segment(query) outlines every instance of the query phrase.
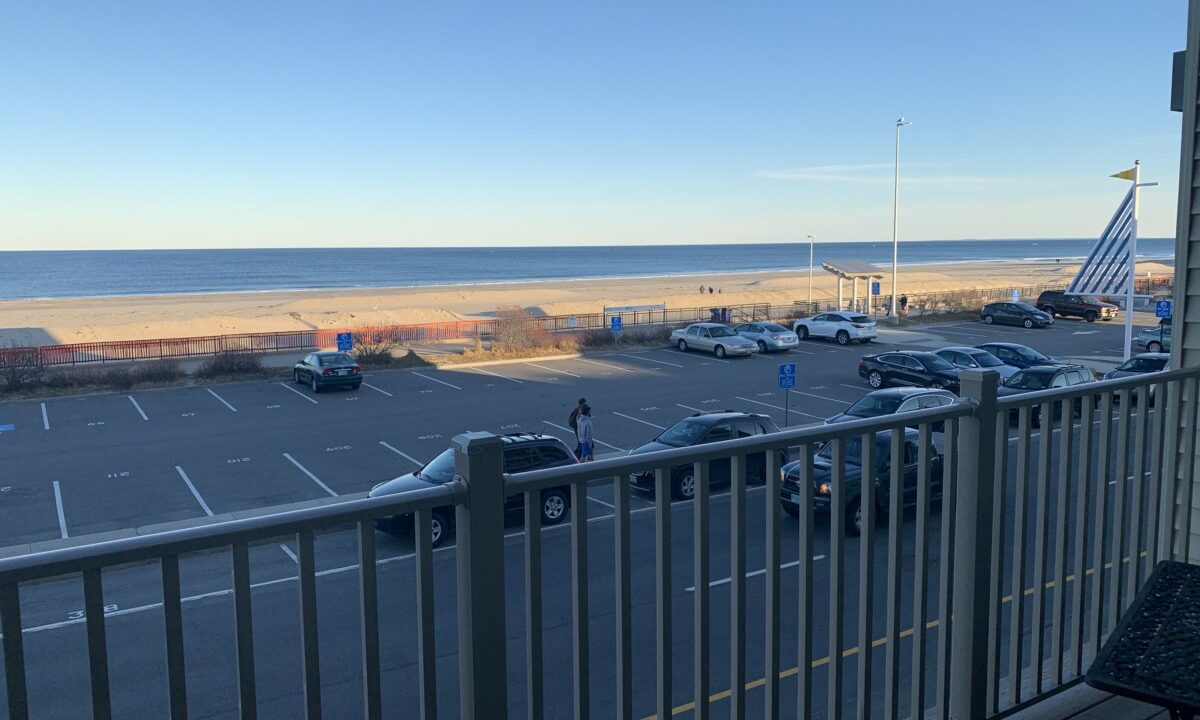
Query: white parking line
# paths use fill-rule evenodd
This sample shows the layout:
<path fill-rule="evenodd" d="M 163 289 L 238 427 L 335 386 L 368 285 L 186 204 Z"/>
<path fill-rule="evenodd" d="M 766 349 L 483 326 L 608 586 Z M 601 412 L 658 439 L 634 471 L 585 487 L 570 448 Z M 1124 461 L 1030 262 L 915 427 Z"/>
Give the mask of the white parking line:
<path fill-rule="evenodd" d="M 289 453 L 283 453 L 283 457 L 290 461 L 294 465 L 311 479 L 331 496 L 337 497 L 339 495 L 326 485 L 316 476 L 295 459 Z"/>
<path fill-rule="evenodd" d="M 588 496 L 587 499 L 592 501 L 605 507 L 611 510 L 615 510 L 615 506 L 609 503 L 590 496 Z"/>
<path fill-rule="evenodd" d="M 437 383 L 447 386 L 456 390 L 462 390 L 462 388 L 447 382 L 439 380 L 435 378 L 413 371 L 412 374 Z"/>
<path fill-rule="evenodd" d="M 280 543 L 279 546 L 282 551 L 297 564 L 299 563 L 298 557 L 285 543 Z"/>
<path fill-rule="evenodd" d="M 660 349 L 661 352 L 687 356 L 688 353 L 673 349 Z M 714 357 L 704 359 L 707 361 L 714 361 L 727 364 L 731 364 L 731 361 L 718 358 Z M 701 360 L 698 358 L 689 358 L 692 359 Z"/>
<path fill-rule="evenodd" d="M 132 395 L 127 395 L 128 398 L 142 418 L 144 420 L 148 421 L 148 417 L 137 402 Z"/>
<path fill-rule="evenodd" d="M 679 368 L 683 368 L 686 366 L 661 360 L 652 359 L 630 354 L 619 353 L 622 357 L 626 357 L 651 363 L 656 364 L 670 365 Z"/>
<path fill-rule="evenodd" d="M 682 404 L 680 403 L 676 403 L 677 406 L 695 412 L 704 412 L 703 410 Z"/>
<path fill-rule="evenodd" d="M 223 404 L 230 410 L 236 413 L 237 409 L 211 389 L 206 389 L 208 393 L 209 393 Z"/>
<path fill-rule="evenodd" d="M 183 469 L 178 465 L 174 467 L 183 480 L 187 485 L 194 497 L 208 516 L 213 516 L 214 514 Z"/>
<path fill-rule="evenodd" d="M 618 412 L 612 410 L 612 414 L 643 424 L 662 430 L 666 429 L 665 427 Z"/>
<path fill-rule="evenodd" d="M 788 412 L 820 420 L 824 419 L 821 417 L 790 408 L 787 408 L 750 399 L 738 396 L 734 398 L 740 400 L 747 402 L 765 406 L 779 410 L 785 410 Z"/>
<path fill-rule="evenodd" d="M 363 385 L 384 395 L 389 397 L 393 397 L 395 396 L 391 393 L 364 381 Z"/>
<path fill-rule="evenodd" d="M 593 442 L 611 449 L 622 452 L 628 452 L 626 449 L 615 446 L 593 437 Z M 545 424 L 568 433 L 574 436 L 574 432 L 570 428 L 558 425 L 549 421 L 541 421 Z"/>
<path fill-rule="evenodd" d="M 801 395 L 836 403 L 850 405 L 851 403 L 841 400 L 804 392 L 792 389 L 790 392 Z"/>
<path fill-rule="evenodd" d="M 41 404 L 41 411 L 45 430 L 49 430 L 49 423 L 47 410 L 46 405 L 43 401 Z"/>
<path fill-rule="evenodd" d="M 53 483 L 58 521 L 59 523 L 61 538 L 66 540 L 69 536 L 66 524 L 59 481 L 55 480 Z"/>
<path fill-rule="evenodd" d="M 379 441 L 379 444 L 389 450 L 405 458 L 419 467 L 423 466 L 424 464 L 407 454 L 401 451 L 388 443 L 384 441 Z"/>
<path fill-rule="evenodd" d="M 839 386 L 857 390 L 862 392 L 863 386 L 844 384 L 846 383 L 839 383 Z"/>
<path fill-rule="evenodd" d="M 484 374 L 516 383 L 523 384 L 524 381 L 517 379 L 501 375 L 500 374 L 479 368 L 471 368 L 471 370 Z"/>
<path fill-rule="evenodd" d="M 530 362 L 527 362 L 523 364 L 540 368 L 549 371 L 578 378 L 582 376 L 577 374 Z"/>
<path fill-rule="evenodd" d="M 303 393 L 283 382 L 279 382 L 278 385 L 296 394 L 306 400 L 314 404 L 319 404 L 319 401 Z"/>
<path fill-rule="evenodd" d="M 596 365 L 616 370 L 632 373 L 636 373 L 636 371 L 631 369 L 582 358 L 578 358 L 579 361 Z"/>
<path fill-rule="evenodd" d="M 731 577 L 726 577 L 721 579 L 708 582 L 710 588 L 727 584 L 731 582 Z M 766 568 L 745 573 L 744 577 L 748 578 L 766 574 Z M 798 560 L 779 565 L 779 569 L 782 570 L 798 566 L 801 562 Z M 814 562 L 826 559 L 826 555 L 821 554 L 811 557 Z M 685 589 L 686 592 L 694 592 L 696 587 L 690 586 Z"/>

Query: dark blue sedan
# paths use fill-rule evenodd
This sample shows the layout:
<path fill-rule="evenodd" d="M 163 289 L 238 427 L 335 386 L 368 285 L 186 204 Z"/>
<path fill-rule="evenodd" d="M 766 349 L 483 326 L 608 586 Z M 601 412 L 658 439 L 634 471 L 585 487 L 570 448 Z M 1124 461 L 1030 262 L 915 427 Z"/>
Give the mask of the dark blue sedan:
<path fill-rule="evenodd" d="M 1066 364 L 1061 360 L 1049 357 L 1030 347 L 1013 343 L 985 343 L 974 347 L 989 352 L 1005 364 L 1022 369 L 1032 367 L 1050 365 L 1059 365 Z"/>

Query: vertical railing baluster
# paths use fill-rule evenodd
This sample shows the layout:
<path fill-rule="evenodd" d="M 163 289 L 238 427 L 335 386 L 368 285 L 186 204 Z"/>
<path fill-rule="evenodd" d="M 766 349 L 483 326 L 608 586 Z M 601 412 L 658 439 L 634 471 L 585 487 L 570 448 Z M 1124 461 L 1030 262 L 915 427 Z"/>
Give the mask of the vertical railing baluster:
<path fill-rule="evenodd" d="M 239 684 L 239 712 L 242 720 L 253 720 L 257 715 L 255 666 L 253 636 L 253 627 L 248 547 L 245 541 L 232 545 L 232 570 L 237 656 L 237 669 Z"/>
<path fill-rule="evenodd" d="M 1130 393 L 1131 403 L 1134 398 L 1138 399 L 1137 413 L 1134 419 L 1134 450 L 1131 463 L 1130 496 L 1130 531 L 1127 546 L 1130 560 L 1124 585 L 1125 591 L 1122 608 L 1130 606 L 1140 586 L 1139 580 L 1143 547 L 1141 518 L 1142 512 L 1142 497 L 1145 490 L 1145 470 L 1148 421 L 1147 414 L 1149 410 L 1148 391 L 1143 388 Z"/>
<path fill-rule="evenodd" d="M 1094 411 L 1096 396 L 1090 395 L 1082 399 L 1078 460 L 1075 480 L 1076 488 L 1076 500 L 1074 520 L 1073 566 L 1075 577 L 1075 586 L 1072 595 L 1071 628 L 1071 644 L 1074 656 L 1074 675 L 1079 676 L 1084 673 L 1083 650 L 1085 631 L 1084 601 L 1087 578 L 1086 555 L 1089 488 L 1093 485 L 1092 467 Z"/>
<path fill-rule="evenodd" d="M 1009 632 L 1010 636 L 1009 665 L 1010 703 L 1014 705 L 1021 703 L 1022 650 L 1024 627 L 1024 614 L 1023 610 L 1026 543 L 1025 521 L 1026 513 L 1026 499 L 1028 494 L 1031 433 L 1031 406 L 1020 406 L 1018 413 L 1018 446 L 1015 479 L 1015 500 L 1013 530 L 1013 552 Z"/>
<path fill-rule="evenodd" d="M 571 486 L 572 615 L 573 659 L 573 712 L 575 720 L 586 720 L 590 715 L 589 615 L 588 605 L 587 488 L 586 483 L 574 482 Z"/>
<path fill-rule="evenodd" d="M 187 708 L 187 678 L 185 666 L 179 561 L 177 555 L 164 555 L 160 560 L 160 568 L 163 603 L 164 629 L 170 714 L 171 720 L 186 720 L 188 715 Z"/>
<path fill-rule="evenodd" d="M 1055 403 L 1043 402 L 1038 407 L 1040 431 L 1037 458 L 1037 471 L 1035 483 L 1035 511 L 1033 577 L 1032 591 L 1030 664 L 1035 694 L 1041 694 L 1043 685 L 1044 608 L 1047 542 L 1048 508 L 1050 495 L 1051 451 L 1053 445 L 1054 411 Z M 1070 412 L 1062 418 L 1061 434 L 1070 434 Z"/>
<path fill-rule="evenodd" d="M 1121 614 L 1124 582 L 1123 570 L 1125 543 L 1125 500 L 1127 492 L 1127 479 L 1129 472 L 1129 446 L 1132 402 L 1129 389 L 1121 389 L 1118 394 L 1120 405 L 1118 420 L 1117 455 L 1114 463 L 1116 471 L 1115 479 L 1116 483 L 1113 492 L 1113 512 L 1111 545 L 1112 585 L 1111 601 L 1107 608 L 1108 627 L 1115 628 Z"/>
<path fill-rule="evenodd" d="M 926 679 L 927 595 L 928 569 L 929 520 L 932 482 L 930 447 L 932 439 L 927 436 L 927 428 L 923 426 L 917 479 L 916 498 L 913 580 L 913 597 L 912 620 L 913 636 L 910 669 L 910 718 L 921 718 L 925 715 Z M 892 441 L 891 456 L 894 469 L 900 450 L 894 433 Z M 899 686 L 899 676 L 893 680 Z M 946 473 L 947 469 L 943 465 L 942 472 Z"/>
<path fill-rule="evenodd" d="M 305 698 L 306 717 L 312 720 L 321 720 L 321 695 L 318 630 L 318 617 L 316 597 L 315 556 L 314 538 L 311 530 L 302 530 L 297 535 L 298 557 L 298 579 L 300 618 L 302 649 L 302 669 Z"/>
<path fill-rule="evenodd" d="M 1097 471 L 1091 480 L 1094 492 L 1092 553 L 1091 566 L 1093 578 L 1089 617 L 1091 627 L 1088 635 L 1093 651 L 1093 658 L 1099 652 L 1103 633 L 1103 603 L 1106 573 L 1104 563 L 1104 533 L 1106 525 L 1107 492 L 1110 467 L 1113 394 L 1107 390 L 1101 397 L 1099 416 L 1099 434 L 1096 446 Z"/>
<path fill-rule="evenodd" d="M 1194 493 L 1196 482 L 1195 466 L 1198 450 L 1197 446 L 1200 440 L 1200 378 L 1190 378 L 1188 399 L 1180 409 L 1186 411 L 1185 420 L 1181 425 L 1186 437 L 1186 452 L 1184 456 L 1184 467 L 1181 476 L 1183 480 L 1183 515 L 1181 523 L 1182 539 L 1180 561 L 1191 562 L 1192 534 Z"/>
<path fill-rule="evenodd" d="M 670 718 L 673 709 L 672 692 L 672 600 L 671 596 L 672 574 L 671 544 L 673 540 L 671 533 L 671 472 L 669 468 L 655 468 L 655 538 L 656 564 L 655 568 L 656 660 L 656 713 L 659 718 Z"/>
<path fill-rule="evenodd" d="M 19 585 L 15 582 L 4 582 L 0 587 L 0 631 L 3 635 L 3 653 L 6 684 L 8 715 L 9 720 L 28 720 L 28 701 L 21 617 Z"/>
<path fill-rule="evenodd" d="M 938 606 L 939 628 L 937 635 L 937 669 L 936 676 L 937 700 L 942 716 L 947 718 L 951 717 L 950 708 L 952 639 L 955 631 L 952 619 L 954 610 L 953 589 L 956 545 L 959 540 L 955 538 L 956 529 L 958 473 L 958 441 L 959 420 L 945 420 L 945 458 L 943 466 L 943 484 L 942 531 L 940 541 L 939 601 Z M 962 632 L 972 632 L 970 624 L 965 624 Z M 984 605 L 981 601 L 976 607 L 981 612 Z M 978 646 L 981 652 L 986 645 L 981 642 Z M 986 686 L 981 684 L 978 689 L 981 694 Z M 978 526 L 972 531 L 979 532 Z"/>
<path fill-rule="evenodd" d="M 1146 541 L 1147 551 L 1147 562 L 1143 565 L 1144 571 L 1137 581 L 1139 587 L 1147 578 L 1157 564 L 1160 556 L 1159 534 L 1160 530 L 1163 451 L 1165 425 L 1163 421 L 1165 410 L 1163 403 L 1167 401 L 1166 383 L 1159 382 L 1148 388 L 1147 414 L 1151 423 L 1150 456 L 1150 472 L 1148 484 Z"/>
<path fill-rule="evenodd" d="M 525 491 L 523 506 L 525 534 L 524 553 L 525 577 L 525 614 L 526 634 L 525 653 L 527 682 L 526 697 L 528 716 L 529 720 L 542 720 L 544 713 L 544 679 L 542 613 L 542 571 L 540 491 Z"/>
<path fill-rule="evenodd" d="M 904 498 L 902 441 L 905 432 L 901 429 L 890 432 L 887 571 L 885 669 L 884 690 L 884 717 L 890 720 L 899 719 L 900 693 L 900 619 L 902 556 L 901 551 Z M 924 422 L 919 428 L 918 473 L 917 485 L 928 481 L 929 461 L 927 446 L 930 442 L 930 424 Z M 918 636 L 924 634 L 923 621 L 913 623 L 913 642 L 920 642 Z M 920 676 L 919 667 L 914 664 L 911 682 L 915 684 Z M 916 559 L 915 564 L 919 565 L 920 560 Z M 920 510 L 918 497 L 918 515 Z"/>
<path fill-rule="evenodd" d="M 698 720 L 707 720 L 710 714 L 709 697 L 710 664 L 709 651 L 709 577 L 710 473 L 709 462 L 697 462 L 692 465 L 695 484 L 693 516 L 694 613 L 693 636 L 694 666 L 694 717 Z"/>
<path fill-rule="evenodd" d="M 798 558 L 799 562 L 797 656 L 798 660 L 797 717 L 808 718 L 812 716 L 812 666 L 813 584 L 812 580 L 813 534 L 813 446 L 806 444 L 800 447 L 798 457 L 799 462 L 798 485 Z"/>
<path fill-rule="evenodd" d="M 107 720 L 112 717 L 104 611 L 103 586 L 101 572 L 98 568 L 83 571 L 84 603 L 88 648 L 92 704 L 92 715 L 95 720 Z"/>
<path fill-rule="evenodd" d="M 614 577 L 615 581 L 616 671 L 616 700 L 617 716 L 619 720 L 633 720 L 632 643 L 632 610 L 630 535 L 630 493 L 628 480 L 620 475 L 613 478 L 615 562 Z"/>
<path fill-rule="evenodd" d="M 436 635 L 435 597 L 432 548 L 432 512 L 426 508 L 415 513 L 414 524 L 416 566 L 416 602 L 418 627 L 417 644 L 419 662 L 418 669 L 420 693 L 420 717 L 424 720 L 437 720 Z"/>
<path fill-rule="evenodd" d="M 1003 610 L 1001 602 L 1005 531 L 1007 474 L 1009 467 L 1009 431 L 1008 412 L 1004 411 L 993 418 L 995 428 L 994 447 L 994 460 L 995 468 L 993 480 L 991 544 L 992 549 L 989 572 L 990 585 L 993 589 L 988 598 L 989 612 L 987 701 L 985 706 L 991 714 L 998 713 L 1000 708 L 1000 679 L 1002 667 L 1002 642 Z"/>
<path fill-rule="evenodd" d="M 745 718 L 745 646 L 746 614 L 745 610 L 746 590 L 745 529 L 746 517 L 746 469 L 747 456 L 736 455 L 731 458 L 730 477 L 730 535 L 732 544 L 730 562 L 730 684 L 731 700 L 730 717 L 739 720 Z M 771 499 L 767 497 L 767 504 L 771 505 Z"/>
<path fill-rule="evenodd" d="M 1181 406 L 1186 395 L 1186 383 L 1180 380 L 1168 381 L 1168 391 L 1165 404 L 1165 417 L 1162 454 L 1161 499 L 1159 518 L 1159 533 L 1160 555 L 1163 559 L 1175 559 L 1175 548 L 1174 539 L 1176 514 L 1178 457 L 1182 438 L 1181 421 Z"/>
<path fill-rule="evenodd" d="M 846 455 L 845 440 L 836 437 L 833 441 L 830 493 L 830 508 L 829 609 L 842 608 L 842 598 L 844 573 L 845 503 L 845 469 Z M 828 673 L 827 713 L 830 720 L 838 720 L 841 716 L 842 674 L 843 612 L 832 610 L 829 614 Z"/>
<path fill-rule="evenodd" d="M 875 433 L 861 435 L 860 467 L 861 471 L 860 487 L 859 587 L 858 644 L 859 648 L 856 699 L 859 718 L 870 718 L 871 714 L 873 622 L 874 537 L 876 508 Z M 892 433 L 903 435 L 904 429 Z"/>
<path fill-rule="evenodd" d="M 781 618 L 780 613 L 780 535 L 781 510 L 779 503 L 781 481 L 779 475 L 779 453 L 768 450 L 765 454 L 765 515 L 764 519 L 765 545 L 765 589 L 765 635 L 764 639 L 765 697 L 764 717 L 770 720 L 777 720 L 780 714 L 780 691 L 779 687 Z"/>
<path fill-rule="evenodd" d="M 373 520 L 368 519 L 357 522 L 358 539 L 359 589 L 362 650 L 364 715 L 367 720 L 382 720 L 382 714 L 378 604 L 375 532 Z"/>
<path fill-rule="evenodd" d="M 1073 419 L 1075 400 L 1063 400 L 1060 404 L 1062 417 L 1059 441 L 1054 530 L 1053 580 L 1054 584 L 1050 617 L 1051 631 L 1050 665 L 1053 682 L 1056 687 L 1062 685 L 1064 664 L 1063 653 L 1066 630 L 1065 597 L 1067 590 L 1067 509 L 1072 478 Z M 1043 438 L 1048 443 L 1050 438 Z"/>

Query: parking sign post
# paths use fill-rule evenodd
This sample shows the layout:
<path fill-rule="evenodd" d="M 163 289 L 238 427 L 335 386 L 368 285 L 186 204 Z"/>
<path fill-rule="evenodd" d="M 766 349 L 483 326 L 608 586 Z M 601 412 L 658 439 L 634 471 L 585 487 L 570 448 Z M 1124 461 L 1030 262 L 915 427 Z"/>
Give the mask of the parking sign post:
<path fill-rule="evenodd" d="M 337 333 L 337 350 L 343 352 L 347 352 L 352 349 L 353 345 L 352 333 L 346 332 L 346 333 Z"/>
<path fill-rule="evenodd" d="M 790 415 L 789 403 L 790 397 L 790 390 L 796 386 L 796 363 L 784 363 L 779 365 L 779 377 L 778 384 L 780 389 L 784 390 L 785 402 L 785 427 L 789 427 Z"/>

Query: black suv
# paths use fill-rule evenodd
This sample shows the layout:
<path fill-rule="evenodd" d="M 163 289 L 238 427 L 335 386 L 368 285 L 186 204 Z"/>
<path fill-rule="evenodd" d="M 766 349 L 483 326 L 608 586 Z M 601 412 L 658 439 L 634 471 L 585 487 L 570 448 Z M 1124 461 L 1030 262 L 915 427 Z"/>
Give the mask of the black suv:
<path fill-rule="evenodd" d="M 653 440 L 630 451 L 628 455 L 634 455 L 778 432 L 778 427 L 769 416 L 727 410 L 723 411 L 696 413 L 674 424 Z M 671 468 L 671 494 L 674 499 L 692 499 L 695 491 L 694 465 L 689 463 Z M 747 477 L 750 482 L 765 483 L 765 452 L 747 455 Z M 710 485 L 724 484 L 730 481 L 730 458 L 710 461 Z M 653 492 L 655 488 L 655 476 L 653 472 L 630 474 L 630 482 L 633 487 Z M 779 466 L 787 461 L 786 453 L 780 451 Z"/>
<path fill-rule="evenodd" d="M 858 535 L 862 532 L 861 509 L 862 468 L 861 463 L 861 435 L 855 435 L 845 440 L 844 504 L 847 534 Z M 891 430 L 878 431 L 875 436 L 874 469 L 876 518 L 882 517 L 889 505 L 890 479 L 890 456 Z M 833 453 L 834 444 L 830 441 L 814 457 L 811 475 L 812 489 L 811 496 L 814 510 L 830 511 Z M 919 431 L 906 428 L 903 451 L 902 502 L 906 505 L 916 502 L 919 465 Z M 781 468 L 780 504 L 784 511 L 793 517 L 798 516 L 800 461 L 794 461 Z M 937 499 L 941 496 L 943 458 L 932 438 L 929 450 L 930 468 L 930 500 Z"/>
<path fill-rule="evenodd" d="M 1036 307 L 1052 316 L 1057 315 L 1063 317 L 1079 317 L 1089 322 L 1093 322 L 1098 319 L 1107 321 L 1116 318 L 1118 314 L 1118 307 L 1113 304 L 1100 301 L 1093 297 L 1077 295 L 1070 295 L 1060 291 L 1044 291 L 1039 296 L 1036 303 Z"/>
<path fill-rule="evenodd" d="M 503 457 L 504 473 L 518 473 L 575 464 L 577 460 L 565 444 L 556 437 L 531 433 L 514 433 L 501 436 L 504 442 Z M 453 479 L 455 466 L 454 449 L 444 451 L 416 472 L 389 480 L 372 488 L 368 496 L 375 497 L 395 494 L 447 483 Z M 566 486 L 544 489 L 541 494 L 541 521 L 544 526 L 561 523 L 568 515 L 570 494 Z M 452 533 L 455 514 L 452 505 L 432 510 L 432 545 L 437 546 Z M 411 514 L 375 519 L 376 528 L 392 535 L 412 530 Z M 508 496 L 505 505 L 506 513 L 522 510 L 524 506 L 523 492 Z"/>
<path fill-rule="evenodd" d="M 861 356 L 858 368 L 858 375 L 865 379 L 872 388 L 878 389 L 890 384 L 912 385 L 937 389 L 946 389 L 957 393 L 959 388 L 958 370 L 946 360 L 931 352 L 919 351 L 897 351 L 882 354 Z"/>

